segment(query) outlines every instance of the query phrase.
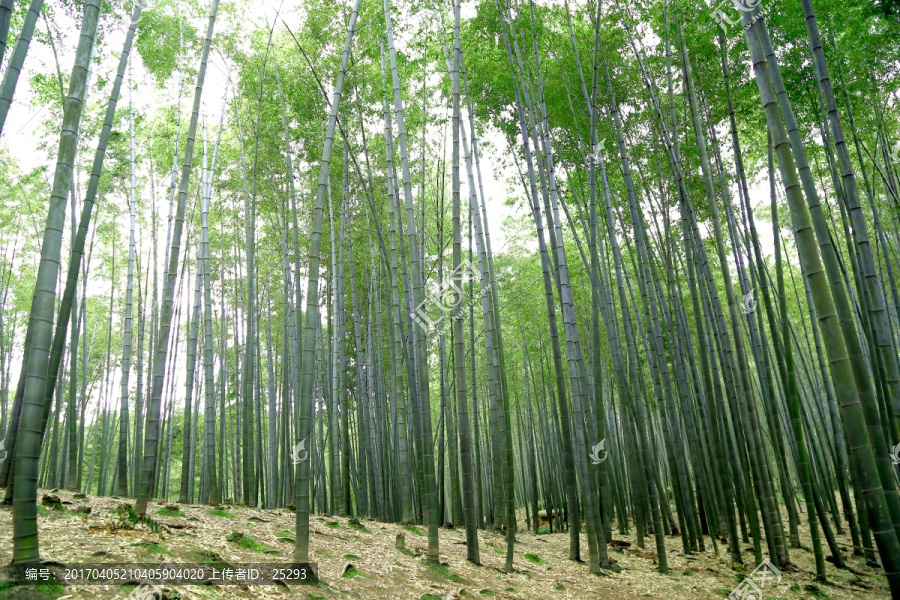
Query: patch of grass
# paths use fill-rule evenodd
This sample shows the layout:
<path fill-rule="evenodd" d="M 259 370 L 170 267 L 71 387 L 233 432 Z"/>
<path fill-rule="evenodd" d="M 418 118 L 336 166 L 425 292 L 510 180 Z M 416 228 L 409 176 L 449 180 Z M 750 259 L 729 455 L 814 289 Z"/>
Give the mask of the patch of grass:
<path fill-rule="evenodd" d="M 156 514 L 166 517 L 171 517 L 186 518 L 186 515 L 177 507 L 169 507 L 167 506 L 163 508 L 156 511 Z"/>
<path fill-rule="evenodd" d="M 538 531 L 538 535 L 547 534 L 551 534 L 549 525 L 544 525 L 539 527 Z"/>
<path fill-rule="evenodd" d="M 336 521 L 329 521 L 325 523 L 326 527 L 337 529 L 338 528 L 346 528 L 338 522 Z"/>
<path fill-rule="evenodd" d="M 407 525 L 405 528 L 406 530 L 423 537 L 427 537 L 425 533 L 416 526 L 414 525 Z"/>
<path fill-rule="evenodd" d="M 269 554 L 280 554 L 279 552 L 268 548 L 251 537 L 245 534 L 233 531 L 227 538 L 227 541 L 232 542 L 243 548 L 257 552 Z"/>
<path fill-rule="evenodd" d="M 693 574 L 691 571 L 685 571 L 681 574 L 684 576 L 690 577 L 694 575 Z"/>
<path fill-rule="evenodd" d="M 215 507 L 217 508 L 208 509 L 207 511 L 210 515 L 228 518 L 236 518 L 238 516 L 221 507 Z"/>
<path fill-rule="evenodd" d="M 358 556 L 351 554 L 348 554 L 344 555 L 344 558 L 348 560 L 360 560 L 362 559 Z"/>
<path fill-rule="evenodd" d="M 150 553 L 161 554 L 170 554 L 170 552 L 164 547 L 158 544 L 152 543 L 145 543 L 139 545 Z"/>
<path fill-rule="evenodd" d="M 224 560 L 221 556 L 214 552 L 209 550 L 196 548 L 188 548 L 187 551 L 189 555 L 193 558 L 195 562 L 206 564 L 208 563 L 225 564 Z"/>
<path fill-rule="evenodd" d="M 728 596 L 730 592 L 730 590 L 723 588 L 718 588 L 714 590 L 714 593 L 724 596 Z"/>
<path fill-rule="evenodd" d="M 420 600 L 444 600 L 440 597 L 432 594 L 426 593 L 422 595 Z"/>
<path fill-rule="evenodd" d="M 803 587 L 806 591 L 810 592 L 813 597 L 822 600 L 831 600 L 831 597 L 823 591 L 817 586 L 812 584 L 808 584 Z"/>
<path fill-rule="evenodd" d="M 191 558 L 193 562 L 208 565 L 214 568 L 219 569 L 229 568 L 230 566 L 218 553 L 206 549 L 196 548 L 187 548 L 186 551 Z"/>
<path fill-rule="evenodd" d="M 277 537 L 291 537 L 293 536 L 295 532 L 285 529 L 281 529 L 283 530 L 279 530 L 276 534 Z"/>
<path fill-rule="evenodd" d="M 446 567 L 442 564 L 438 562 L 425 559 L 424 563 L 426 567 L 433 572 L 443 577 L 455 582 L 464 582 L 463 578 L 453 573 Z"/>
<path fill-rule="evenodd" d="M 348 522 L 349 527 L 358 531 L 365 532 L 363 533 L 371 534 L 372 532 L 364 525 L 357 519 L 350 519 Z"/>
<path fill-rule="evenodd" d="M 506 590 L 505 591 L 509 593 L 517 593 L 517 591 L 513 588 L 509 587 L 511 588 L 506 588 Z"/>
<path fill-rule="evenodd" d="M 28 600 L 53 600 L 64 594 L 66 588 L 55 581 L 37 584 L 31 583 L 24 584 L 15 582 L 9 582 L 0 584 L 0 598 L 20 598 Z M 21 588 L 20 592 L 13 591 L 17 588 Z"/>
<path fill-rule="evenodd" d="M 342 577 L 350 579 L 354 578 L 358 578 L 369 579 L 365 574 L 354 567 L 350 566 L 344 573 Z"/>
<path fill-rule="evenodd" d="M 322 549 L 317 549 L 316 552 L 327 558 L 332 559 L 334 558 L 334 556 L 330 551 Z"/>
<path fill-rule="evenodd" d="M 491 597 L 495 596 L 494 592 L 489 589 L 481 589 L 479 593 L 483 595 Z"/>
<path fill-rule="evenodd" d="M 798 592 L 800 591 L 800 587 L 797 585 L 792 585 L 788 588 L 793 592 Z"/>
<path fill-rule="evenodd" d="M 307 594 L 307 596 L 306 596 L 308 600 L 329 600 L 327 597 L 321 596 L 314 594 Z"/>
<path fill-rule="evenodd" d="M 556 590 L 561 591 L 566 589 L 564 585 L 560 583 L 556 583 L 555 588 Z"/>
<path fill-rule="evenodd" d="M 522 556 L 526 559 L 536 564 L 546 565 L 547 562 L 540 558 L 537 554 L 531 553 L 527 553 Z"/>

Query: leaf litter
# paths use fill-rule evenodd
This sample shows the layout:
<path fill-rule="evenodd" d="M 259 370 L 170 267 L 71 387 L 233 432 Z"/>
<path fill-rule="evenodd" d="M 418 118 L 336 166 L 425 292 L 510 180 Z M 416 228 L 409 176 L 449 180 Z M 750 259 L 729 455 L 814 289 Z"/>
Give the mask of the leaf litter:
<path fill-rule="evenodd" d="M 481 567 L 466 561 L 465 528 L 440 528 L 440 564 L 426 561 L 427 537 L 406 536 L 405 553 L 397 548 L 397 535 L 406 532 L 427 533 L 427 528 L 332 516 L 310 515 L 310 556 L 318 565 L 319 586 L 239 585 L 163 586 L 166 600 L 287 599 L 362 599 L 479 598 L 555 600 L 613 598 L 620 600 L 655 598 L 662 600 L 724 600 L 736 586 L 737 575 L 752 570 L 752 552 L 744 552 L 744 570 L 731 568 L 724 540 L 719 546 L 720 556 L 715 556 L 707 537 L 707 552 L 683 556 L 679 535 L 666 537 L 670 574 L 658 574 L 652 535 L 645 538 L 645 549 L 637 548 L 635 536 L 614 533 L 609 556 L 622 571 L 603 577 L 590 575 L 587 564 L 568 561 L 569 537 L 567 533 L 533 535 L 525 526 L 523 513 L 517 534 L 513 573 L 504 572 L 505 555 L 491 549 L 505 549 L 505 533 L 480 529 Z M 208 506 L 151 502 L 147 513 L 159 526 L 123 519 L 134 499 L 88 496 L 60 490 L 54 495 L 90 508 L 91 512 L 49 511 L 38 516 L 41 556 L 65 564 L 193 562 L 220 563 L 290 563 L 293 540 L 295 513 L 287 509 L 264 510 L 228 505 L 212 512 Z M 792 569 L 785 571 L 779 586 L 763 589 L 766 600 L 865 600 L 890 597 L 881 569 L 871 568 L 852 555 L 852 545 L 846 533 L 837 537 L 851 570 L 839 570 L 827 562 L 829 584 L 814 582 L 814 562 L 808 530 L 801 526 L 801 548 L 791 548 Z M 71 600 L 126 600 L 134 586 L 69 586 L 56 589 L 44 597 Z M 0 537 L 0 564 L 8 565 L 12 558 L 12 536 Z M 0 508 L 0 531 L 12 532 L 11 508 Z M 259 548 L 283 549 L 280 556 L 261 554 Z M 580 535 L 582 557 L 587 557 L 587 537 Z M 0 590 L 0 600 L 19 595 Z M 254 542 L 239 545 L 235 539 Z"/>

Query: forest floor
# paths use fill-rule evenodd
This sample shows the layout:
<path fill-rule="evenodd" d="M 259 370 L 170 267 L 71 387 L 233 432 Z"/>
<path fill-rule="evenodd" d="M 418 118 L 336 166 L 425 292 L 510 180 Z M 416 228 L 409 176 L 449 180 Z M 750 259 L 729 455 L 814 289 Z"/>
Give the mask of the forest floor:
<path fill-rule="evenodd" d="M 505 573 L 505 538 L 499 532 L 479 530 L 482 567 L 467 563 L 464 528 L 440 528 L 440 566 L 423 559 L 427 543 L 425 528 L 312 515 L 310 552 L 318 566 L 318 586 L 240 585 L 163 585 L 164 599 L 282 599 L 338 600 L 351 598 L 448 600 L 462 597 L 508 599 L 601 599 L 722 600 L 737 587 L 744 574 L 753 571 L 751 546 L 742 544 L 747 569 L 732 569 L 724 543 L 719 545 L 720 555 L 715 556 L 706 537 L 707 552 L 684 556 L 680 537 L 667 537 L 669 575 L 657 573 L 653 537 L 647 538 L 645 549 L 636 548 L 634 535 L 624 536 L 614 532 L 615 547 L 610 547 L 610 558 L 622 571 L 600 576 L 590 574 L 587 565 L 568 561 L 568 533 L 535 535 L 520 522 L 512 573 Z M 289 563 L 294 535 L 295 514 L 287 509 L 266 510 L 229 506 L 213 511 L 207 506 L 151 503 L 147 514 L 162 527 L 130 523 L 122 506 L 134 499 L 103 497 L 79 498 L 69 491 L 52 491 L 62 502 L 57 505 L 38 505 L 41 558 L 66 564 L 137 563 L 150 566 L 162 563 Z M 829 584 L 814 582 L 814 562 L 807 530 L 801 530 L 801 548 L 789 550 L 792 563 L 776 586 L 772 581 L 762 589 L 764 600 L 851 600 L 889 597 L 886 580 L 880 569 L 869 568 L 853 555 L 848 533 L 838 537 L 851 569 L 839 570 L 827 563 Z M 151 589 L 133 585 L 0 586 L 0 599 L 43 600 L 134 599 Z M 0 509 L 0 565 L 9 565 L 12 555 L 11 508 Z M 405 552 L 397 549 L 394 542 L 401 532 L 405 537 Z M 586 536 L 582 535 L 582 555 L 586 556 Z M 39 490 L 40 497 L 51 491 Z"/>

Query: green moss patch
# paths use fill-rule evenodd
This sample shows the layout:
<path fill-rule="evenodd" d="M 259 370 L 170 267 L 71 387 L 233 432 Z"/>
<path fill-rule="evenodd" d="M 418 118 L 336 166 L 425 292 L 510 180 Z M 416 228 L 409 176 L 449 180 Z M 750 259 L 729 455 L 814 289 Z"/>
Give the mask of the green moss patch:
<path fill-rule="evenodd" d="M 316 552 L 321 555 L 327 558 L 332 559 L 334 558 L 334 555 L 330 551 L 322 549 L 317 549 Z"/>
<path fill-rule="evenodd" d="M 358 531 L 365 532 L 363 533 L 371 534 L 372 532 L 367 528 L 357 519 L 350 519 L 348 522 L 349 527 Z"/>
<path fill-rule="evenodd" d="M 25 584 L 14 582 L 0 583 L 0 598 L 8 598 L 12 600 L 20 598 L 23 600 L 54 600 L 64 594 L 66 588 L 55 581 L 36 584 L 29 583 Z"/>
<path fill-rule="evenodd" d="M 495 593 L 489 589 L 481 589 L 479 593 L 483 595 L 491 597 L 495 596 Z"/>
<path fill-rule="evenodd" d="M 224 563 L 224 560 L 221 556 L 214 552 L 209 550 L 196 548 L 188 548 L 187 552 L 195 562 L 204 564 L 209 563 Z"/>
<path fill-rule="evenodd" d="M 156 514 L 166 517 L 186 518 L 186 515 L 177 507 L 171 506 L 167 506 L 163 508 L 156 511 Z"/>
<path fill-rule="evenodd" d="M 427 537 L 425 533 L 415 525 L 407 525 L 405 528 L 406 530 L 423 537 Z"/>
<path fill-rule="evenodd" d="M 540 558 L 537 554 L 531 553 L 527 553 L 522 556 L 526 559 L 536 564 L 546 565 L 547 562 Z"/>
<path fill-rule="evenodd" d="M 831 597 L 823 591 L 817 586 L 812 584 L 808 584 L 804 586 L 804 590 L 809 592 L 815 598 L 822 600 L 831 600 Z"/>
<path fill-rule="evenodd" d="M 359 578 L 368 579 L 368 577 L 361 571 L 357 569 L 352 565 L 348 565 L 343 574 L 343 577 L 350 579 L 355 578 Z"/>
<path fill-rule="evenodd" d="M 231 518 L 236 518 L 238 516 L 221 507 L 215 507 L 217 508 L 212 508 L 206 511 L 211 515 L 220 517 Z"/>
<path fill-rule="evenodd" d="M 233 531 L 226 539 L 242 548 L 257 552 L 269 554 L 280 554 L 279 552 L 268 548 L 251 537 L 242 533 Z"/>
<path fill-rule="evenodd" d="M 453 573 L 444 565 L 439 562 L 425 559 L 424 563 L 425 567 L 430 571 L 442 577 L 455 582 L 464 582 L 463 578 Z"/>
<path fill-rule="evenodd" d="M 337 529 L 338 528 L 346 528 L 338 522 L 336 521 L 329 521 L 325 523 L 326 527 Z"/>
<path fill-rule="evenodd" d="M 208 565 L 217 569 L 229 568 L 230 566 L 220 555 L 213 551 L 199 548 L 189 548 L 185 550 L 192 562 Z"/>
<path fill-rule="evenodd" d="M 139 542 L 133 545 L 141 547 L 151 553 L 160 554 L 170 554 L 169 550 L 159 544 L 147 542 Z"/>

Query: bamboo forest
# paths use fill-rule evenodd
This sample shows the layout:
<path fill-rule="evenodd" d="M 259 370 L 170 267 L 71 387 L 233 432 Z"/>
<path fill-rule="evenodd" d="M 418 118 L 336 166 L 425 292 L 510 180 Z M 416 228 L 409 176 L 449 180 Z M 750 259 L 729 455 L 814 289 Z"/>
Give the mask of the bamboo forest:
<path fill-rule="evenodd" d="M 860 600 L 900 594 L 900 0 L 33 0 L 0 0 L 0 599 L 461 599 Z"/>

